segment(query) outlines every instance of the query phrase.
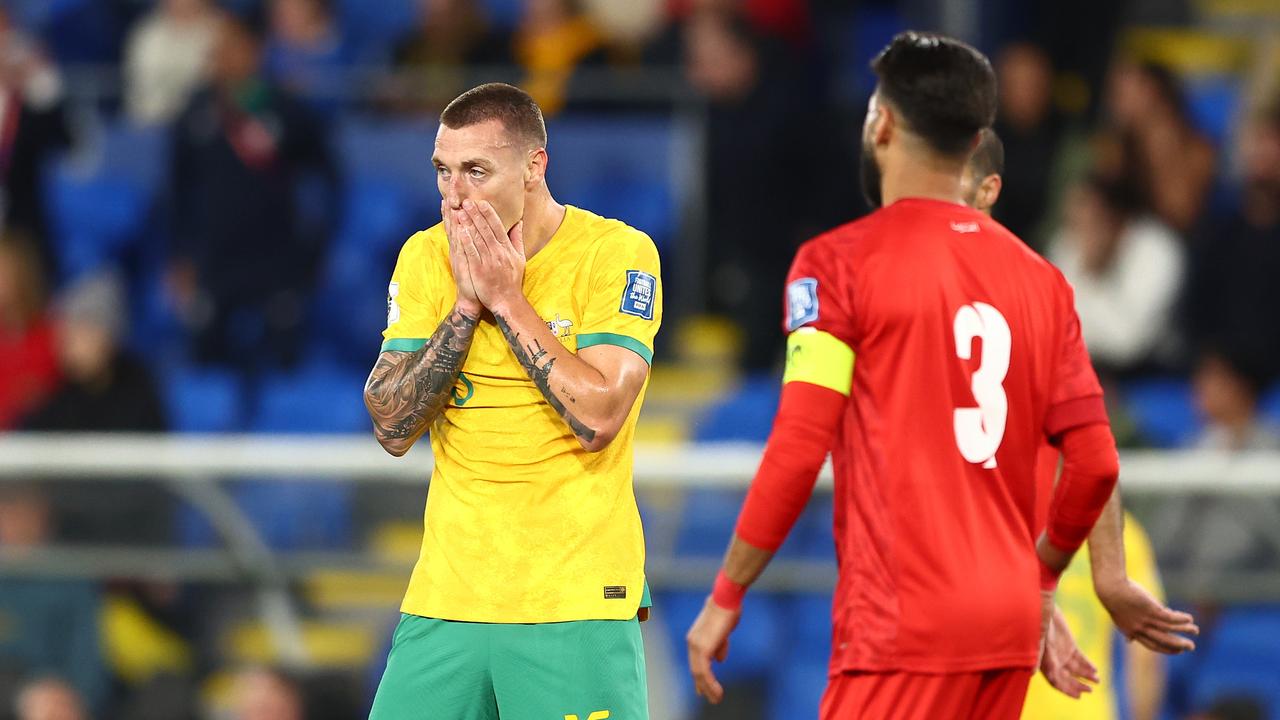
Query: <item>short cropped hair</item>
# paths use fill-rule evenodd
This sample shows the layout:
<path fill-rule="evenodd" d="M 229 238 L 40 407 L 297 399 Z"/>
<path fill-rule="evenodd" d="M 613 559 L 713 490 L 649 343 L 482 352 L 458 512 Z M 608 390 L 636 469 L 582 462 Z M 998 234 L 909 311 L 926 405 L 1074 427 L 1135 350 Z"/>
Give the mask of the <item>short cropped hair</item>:
<path fill-rule="evenodd" d="M 541 109 L 529 94 L 517 87 L 503 83 L 488 83 L 470 89 L 453 100 L 442 112 L 440 118 L 441 124 L 452 129 L 459 129 L 491 120 L 499 120 L 508 133 L 535 147 L 545 147 L 547 143 L 547 133 Z"/>
<path fill-rule="evenodd" d="M 972 156 L 969 163 L 977 177 L 983 178 L 993 175 L 1003 175 L 1005 160 L 1004 146 L 997 133 L 992 128 L 986 128 L 981 131 L 979 143 Z"/>
<path fill-rule="evenodd" d="M 936 34 L 909 31 L 898 34 L 870 64 L 878 79 L 878 91 L 900 114 L 911 131 L 925 140 L 932 149 L 947 156 L 962 156 L 969 152 L 973 138 L 981 130 L 993 124 L 997 107 L 997 88 L 995 75 L 989 60 L 978 50 L 956 39 Z"/>

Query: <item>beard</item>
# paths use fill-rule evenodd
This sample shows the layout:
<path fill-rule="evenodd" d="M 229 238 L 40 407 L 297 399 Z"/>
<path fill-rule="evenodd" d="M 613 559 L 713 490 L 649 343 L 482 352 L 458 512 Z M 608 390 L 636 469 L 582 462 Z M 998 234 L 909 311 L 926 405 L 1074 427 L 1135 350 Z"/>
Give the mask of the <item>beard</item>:
<path fill-rule="evenodd" d="M 865 142 L 862 145 L 859 162 L 860 168 L 860 182 L 863 195 L 871 210 L 876 210 L 882 207 L 882 191 L 881 187 L 882 179 L 881 169 L 876 160 L 873 146 Z"/>

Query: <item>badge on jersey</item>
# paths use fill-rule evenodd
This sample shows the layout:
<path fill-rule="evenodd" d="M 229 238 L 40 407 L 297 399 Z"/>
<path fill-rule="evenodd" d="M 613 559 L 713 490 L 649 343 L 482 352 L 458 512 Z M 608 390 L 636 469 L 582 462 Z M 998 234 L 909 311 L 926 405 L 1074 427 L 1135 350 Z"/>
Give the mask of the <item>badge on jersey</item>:
<path fill-rule="evenodd" d="M 646 272 L 638 270 L 627 270 L 627 285 L 624 291 L 620 308 L 621 313 L 638 317 L 645 320 L 652 320 L 657 283 L 655 276 Z"/>
<path fill-rule="evenodd" d="M 816 278 L 799 278 L 788 284 L 786 291 L 788 312 L 787 317 L 787 331 L 793 331 L 802 326 L 817 320 L 819 316 L 819 304 L 817 292 L 818 282 Z"/>
<path fill-rule="evenodd" d="M 387 325 L 389 326 L 400 320 L 400 309 L 396 301 L 399 290 L 399 282 L 389 282 L 387 304 Z"/>

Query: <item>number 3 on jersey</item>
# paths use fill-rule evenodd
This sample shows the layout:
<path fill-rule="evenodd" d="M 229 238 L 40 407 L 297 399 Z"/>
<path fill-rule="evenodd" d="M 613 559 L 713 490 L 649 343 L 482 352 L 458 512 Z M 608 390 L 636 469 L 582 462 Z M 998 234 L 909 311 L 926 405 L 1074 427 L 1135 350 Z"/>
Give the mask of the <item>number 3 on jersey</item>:
<path fill-rule="evenodd" d="M 978 369 L 971 378 L 971 391 L 979 407 L 956 408 L 954 412 L 954 431 L 959 450 L 967 461 L 991 470 L 997 467 L 995 454 L 1001 443 L 1006 429 L 1008 402 L 1003 383 L 1008 371 L 1011 352 L 1011 333 L 1005 317 L 995 308 L 980 301 L 959 308 L 953 321 L 957 356 L 964 361 L 971 358 L 975 339 L 982 339 L 982 351 Z"/>

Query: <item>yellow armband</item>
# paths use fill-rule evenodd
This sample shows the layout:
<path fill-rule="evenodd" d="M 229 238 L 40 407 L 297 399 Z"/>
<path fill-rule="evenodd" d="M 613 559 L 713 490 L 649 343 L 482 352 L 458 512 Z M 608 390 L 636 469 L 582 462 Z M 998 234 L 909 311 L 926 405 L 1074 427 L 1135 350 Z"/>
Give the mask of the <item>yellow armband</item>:
<path fill-rule="evenodd" d="M 786 365 L 782 384 L 793 382 L 805 382 L 828 388 L 847 396 L 851 391 L 855 354 L 849 346 L 831 334 L 812 327 L 804 327 L 793 332 L 788 336 Z"/>

